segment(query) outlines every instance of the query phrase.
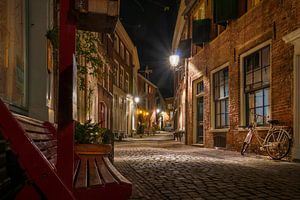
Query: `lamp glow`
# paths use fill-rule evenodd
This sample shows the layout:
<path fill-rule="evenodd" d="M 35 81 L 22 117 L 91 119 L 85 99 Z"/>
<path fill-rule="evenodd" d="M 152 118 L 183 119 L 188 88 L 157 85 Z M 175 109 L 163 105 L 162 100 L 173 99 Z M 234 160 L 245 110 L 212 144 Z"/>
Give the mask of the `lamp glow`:
<path fill-rule="evenodd" d="M 139 97 L 135 97 L 134 99 L 135 103 L 139 103 L 140 102 L 140 98 Z"/>
<path fill-rule="evenodd" d="M 160 109 L 157 109 L 156 112 L 159 113 L 160 111 Z"/>
<path fill-rule="evenodd" d="M 178 55 L 174 54 L 175 55 L 171 55 L 169 58 L 169 61 L 172 67 L 176 67 L 179 63 L 179 59 L 180 59 Z"/>

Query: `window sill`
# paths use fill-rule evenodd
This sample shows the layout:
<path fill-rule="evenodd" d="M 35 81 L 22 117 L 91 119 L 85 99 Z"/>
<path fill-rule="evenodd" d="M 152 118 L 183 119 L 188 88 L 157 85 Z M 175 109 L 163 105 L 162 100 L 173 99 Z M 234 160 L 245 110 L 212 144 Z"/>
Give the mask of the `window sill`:
<path fill-rule="evenodd" d="M 192 146 L 199 147 L 204 147 L 204 144 L 192 144 Z"/>
<path fill-rule="evenodd" d="M 222 128 L 220 129 L 210 129 L 209 132 L 216 133 L 227 133 L 229 130 L 229 128 Z"/>
<path fill-rule="evenodd" d="M 256 130 L 259 131 L 268 131 L 269 130 L 269 126 L 264 126 L 262 127 L 256 127 Z M 240 132 L 243 132 L 248 131 L 248 128 L 238 128 L 239 133 Z"/>

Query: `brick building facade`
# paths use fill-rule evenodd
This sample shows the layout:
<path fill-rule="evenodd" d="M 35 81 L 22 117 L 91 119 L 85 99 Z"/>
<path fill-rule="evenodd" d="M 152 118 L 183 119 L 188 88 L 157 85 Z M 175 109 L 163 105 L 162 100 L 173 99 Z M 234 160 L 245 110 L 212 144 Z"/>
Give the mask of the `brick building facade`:
<path fill-rule="evenodd" d="M 237 11 L 235 16 L 231 13 L 226 21 L 219 21 L 218 4 L 223 1 L 190 1 L 187 5 L 181 4 L 184 8 L 182 13 L 179 13 L 177 23 L 184 18 L 184 23 L 176 26 L 176 31 L 183 27 L 181 33 L 174 34 L 173 48 L 178 46 L 180 40 L 192 38 L 191 51 L 191 56 L 186 59 L 185 72 L 188 76 L 188 92 L 187 141 L 188 145 L 198 143 L 207 147 L 224 147 L 230 149 L 239 149 L 245 136 L 247 130 L 239 127 L 248 125 L 253 120 L 251 112 L 284 122 L 287 126 L 293 126 L 294 120 L 294 104 L 293 63 L 294 51 L 293 46 L 285 43 L 282 37 L 300 27 L 299 2 L 294 0 L 280 1 L 273 0 L 251 1 L 230 1 L 228 6 L 236 6 Z M 196 21 L 201 22 L 209 20 L 208 27 L 200 26 L 201 32 L 195 35 Z M 256 119 L 260 125 L 259 129 L 263 132 L 268 129 L 266 120 Z M 199 43 L 195 38 L 202 34 Z"/>

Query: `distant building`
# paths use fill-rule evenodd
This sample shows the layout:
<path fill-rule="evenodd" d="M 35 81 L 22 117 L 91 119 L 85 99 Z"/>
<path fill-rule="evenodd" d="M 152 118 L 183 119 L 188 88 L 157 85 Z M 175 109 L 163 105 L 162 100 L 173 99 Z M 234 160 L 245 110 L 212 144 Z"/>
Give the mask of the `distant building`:
<path fill-rule="evenodd" d="M 168 131 L 170 131 L 174 130 L 175 126 L 174 125 L 174 110 L 175 112 L 174 105 L 174 97 L 168 97 L 170 98 L 165 98 L 165 103 L 166 107 L 165 112 L 165 120 L 164 129 Z"/>
<path fill-rule="evenodd" d="M 134 97 L 136 96 L 137 88 L 137 72 L 140 67 L 139 62 L 137 50 L 135 46 L 126 31 L 121 22 L 118 20 L 114 34 L 113 59 L 114 66 L 113 91 L 113 132 L 119 135 L 131 135 L 132 129 L 134 129 L 134 116 L 135 110 Z"/>
<path fill-rule="evenodd" d="M 156 85 L 155 85 L 150 81 L 140 74 L 138 74 L 138 78 L 137 87 L 138 88 L 137 95 L 140 99 L 140 101 L 137 105 L 137 118 L 142 117 L 143 117 L 145 127 L 147 131 L 151 131 L 156 127 L 160 129 L 164 128 L 164 122 L 163 113 L 165 110 L 165 102 Z M 138 125 L 139 121 L 136 121 L 137 125 Z"/>
<path fill-rule="evenodd" d="M 221 147 L 229 149 L 240 149 L 247 130 L 239 127 L 248 125 L 253 119 L 253 113 L 281 121 L 293 128 L 294 143 L 292 153 L 294 159 L 300 159 L 300 144 L 299 97 L 297 88 L 299 88 L 298 43 L 300 23 L 300 18 L 298 14 L 300 10 L 300 6 L 297 0 L 278 1 L 274 0 L 215 1 L 209 0 L 192 0 L 188 1 L 181 1 L 173 41 L 173 48 L 181 57 L 181 63 L 176 72 L 175 79 L 175 104 L 177 129 L 184 129 L 186 133 L 186 143 L 202 145 L 206 147 Z M 261 134 L 267 129 L 267 119 L 257 118 Z"/>

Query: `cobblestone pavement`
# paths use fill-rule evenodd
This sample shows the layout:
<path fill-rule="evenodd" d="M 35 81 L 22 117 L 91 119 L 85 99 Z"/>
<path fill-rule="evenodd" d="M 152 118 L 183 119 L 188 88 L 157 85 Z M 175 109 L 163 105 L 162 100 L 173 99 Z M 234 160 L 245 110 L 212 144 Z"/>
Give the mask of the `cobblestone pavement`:
<path fill-rule="evenodd" d="M 135 141 L 130 141 L 116 143 L 115 154 L 115 164 L 119 171 L 133 183 L 133 194 L 131 199 L 154 199 L 158 200 L 165 199 L 273 199 L 300 199 L 300 164 L 288 162 L 271 160 L 266 157 L 259 157 L 252 155 L 245 157 L 240 156 L 238 152 L 234 152 L 228 151 L 186 146 L 174 141 L 164 141 L 160 140 L 144 141 Z"/>

